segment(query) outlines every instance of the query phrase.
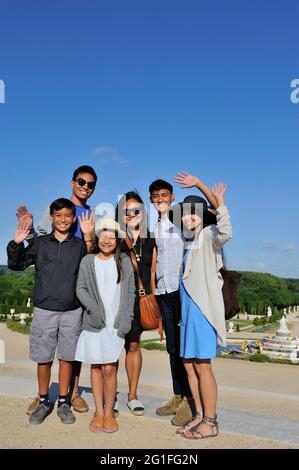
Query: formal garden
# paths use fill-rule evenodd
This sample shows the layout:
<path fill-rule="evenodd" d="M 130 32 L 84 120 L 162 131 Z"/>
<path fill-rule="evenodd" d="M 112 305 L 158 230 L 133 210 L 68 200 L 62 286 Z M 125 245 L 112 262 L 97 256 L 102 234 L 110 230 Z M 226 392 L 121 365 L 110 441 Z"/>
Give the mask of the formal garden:
<path fill-rule="evenodd" d="M 242 272 L 238 295 L 240 307 L 240 313 L 230 321 L 226 322 L 228 332 L 238 332 L 241 338 L 243 332 L 262 333 L 277 329 L 280 321 L 284 314 L 293 311 L 299 303 L 299 280 L 280 278 L 269 274 L 250 272 Z M 0 266 L 0 322 L 6 322 L 8 329 L 29 335 L 33 309 L 32 297 L 34 280 L 34 268 L 30 267 L 25 272 L 17 273 L 8 270 L 6 266 Z M 158 340 L 143 340 L 141 346 L 147 349 L 156 349 L 165 350 L 165 343 Z M 272 314 L 269 315 L 269 308 Z"/>

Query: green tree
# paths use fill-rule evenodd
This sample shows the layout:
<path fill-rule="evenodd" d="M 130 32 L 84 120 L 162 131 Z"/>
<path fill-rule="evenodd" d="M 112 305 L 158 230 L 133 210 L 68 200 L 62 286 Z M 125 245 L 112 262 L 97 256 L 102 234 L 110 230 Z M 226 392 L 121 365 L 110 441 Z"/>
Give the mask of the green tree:
<path fill-rule="evenodd" d="M 253 314 L 263 313 L 268 306 L 277 305 L 279 308 L 296 303 L 297 296 L 299 296 L 299 280 L 293 279 L 285 279 L 274 276 L 270 274 L 249 272 L 242 272 L 241 275 L 240 285 L 238 291 L 238 300 L 241 305 L 245 305 L 247 311 Z"/>

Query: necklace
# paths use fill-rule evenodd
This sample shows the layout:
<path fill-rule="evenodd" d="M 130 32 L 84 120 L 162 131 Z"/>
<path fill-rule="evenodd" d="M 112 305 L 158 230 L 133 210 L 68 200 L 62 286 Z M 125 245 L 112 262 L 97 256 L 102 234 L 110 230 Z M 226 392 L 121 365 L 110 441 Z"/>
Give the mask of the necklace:
<path fill-rule="evenodd" d="M 140 262 L 140 261 L 142 254 L 142 243 L 140 239 L 139 240 L 139 254 L 137 251 L 135 247 L 137 243 L 137 239 L 135 245 L 132 244 L 132 247 L 135 255 L 138 262 Z"/>

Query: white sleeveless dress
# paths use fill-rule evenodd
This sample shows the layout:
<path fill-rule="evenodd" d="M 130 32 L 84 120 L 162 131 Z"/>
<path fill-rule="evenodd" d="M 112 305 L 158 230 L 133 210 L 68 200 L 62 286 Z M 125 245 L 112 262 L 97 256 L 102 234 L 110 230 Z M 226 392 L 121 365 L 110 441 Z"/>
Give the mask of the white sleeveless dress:
<path fill-rule="evenodd" d="M 75 360 L 78 361 L 93 364 L 105 364 L 115 362 L 118 360 L 124 346 L 125 340 L 117 335 L 117 329 L 114 328 L 114 322 L 119 310 L 121 289 L 120 283 L 117 284 L 117 269 L 114 257 L 108 260 L 102 260 L 95 256 L 94 260 L 97 284 L 100 295 L 104 305 L 106 318 L 106 326 L 98 332 L 82 331 L 78 340 Z"/>

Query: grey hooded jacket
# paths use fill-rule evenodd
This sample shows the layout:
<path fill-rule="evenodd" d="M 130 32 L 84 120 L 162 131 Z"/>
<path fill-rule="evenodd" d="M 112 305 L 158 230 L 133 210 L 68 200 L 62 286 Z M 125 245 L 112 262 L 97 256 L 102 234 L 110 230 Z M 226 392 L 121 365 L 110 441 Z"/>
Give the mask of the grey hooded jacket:
<path fill-rule="evenodd" d="M 84 257 L 81 262 L 78 276 L 76 292 L 78 298 L 83 306 L 84 310 L 83 315 L 82 330 L 93 332 L 97 332 L 105 327 L 105 311 L 103 303 L 98 290 L 95 270 L 94 259 L 96 255 L 90 254 Z M 120 308 L 114 323 L 114 327 L 117 328 L 117 333 L 119 337 L 124 338 L 126 334 L 130 331 L 134 312 L 135 293 L 136 291 L 133 268 L 130 259 L 127 255 L 123 254 L 121 258 L 123 272 L 121 278 L 121 291 Z"/>

